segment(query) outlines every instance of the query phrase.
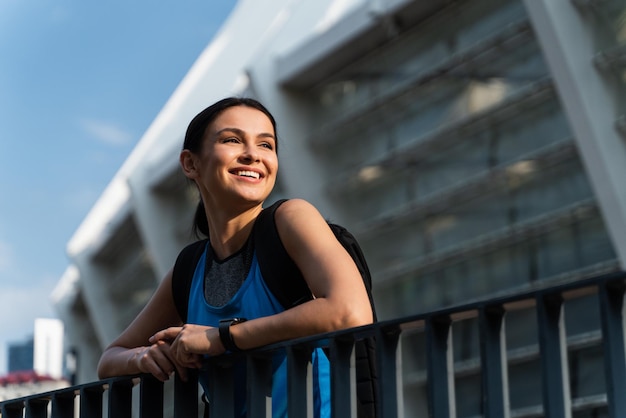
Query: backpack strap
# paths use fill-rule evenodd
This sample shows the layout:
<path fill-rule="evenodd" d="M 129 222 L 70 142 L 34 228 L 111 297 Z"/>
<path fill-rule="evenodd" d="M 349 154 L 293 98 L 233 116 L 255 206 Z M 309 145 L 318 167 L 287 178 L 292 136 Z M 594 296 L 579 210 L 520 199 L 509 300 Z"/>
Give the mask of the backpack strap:
<path fill-rule="evenodd" d="M 187 322 L 188 304 L 188 300 L 193 277 L 197 264 L 203 253 L 209 239 L 204 239 L 188 245 L 180 252 L 174 265 L 172 276 L 172 293 L 175 305 L 179 315 L 183 322 Z"/>
<path fill-rule="evenodd" d="M 358 269 L 364 284 L 371 305 L 374 322 L 376 322 L 377 318 L 372 291 L 372 281 L 371 274 L 364 255 L 361 248 L 353 234 L 344 227 L 340 225 L 327 221 L 329 226 L 337 239 L 354 261 Z"/>
<path fill-rule="evenodd" d="M 284 308 L 287 309 L 312 299 L 312 294 L 298 267 L 287 252 L 280 238 L 275 221 L 275 213 L 278 207 L 288 199 L 281 199 L 262 211 L 256 219 L 253 232 L 254 245 L 258 263 L 265 283 Z"/>

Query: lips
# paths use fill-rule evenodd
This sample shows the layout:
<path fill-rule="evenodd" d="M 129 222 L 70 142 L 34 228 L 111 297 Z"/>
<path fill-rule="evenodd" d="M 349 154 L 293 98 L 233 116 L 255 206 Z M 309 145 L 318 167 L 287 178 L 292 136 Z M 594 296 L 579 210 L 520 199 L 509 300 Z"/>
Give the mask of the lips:
<path fill-rule="evenodd" d="M 234 174 L 238 176 L 256 179 L 260 179 L 261 178 L 261 174 L 255 171 L 249 170 L 238 170 L 233 172 Z"/>

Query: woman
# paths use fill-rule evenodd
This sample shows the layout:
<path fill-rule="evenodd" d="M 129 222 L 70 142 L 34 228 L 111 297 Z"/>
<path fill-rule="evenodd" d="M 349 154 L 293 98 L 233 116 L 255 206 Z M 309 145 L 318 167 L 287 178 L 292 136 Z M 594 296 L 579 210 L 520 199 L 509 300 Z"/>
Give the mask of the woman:
<path fill-rule="evenodd" d="M 307 302 L 287 310 L 277 307 L 273 295 L 258 291 L 261 278 L 255 277 L 253 240 L 249 239 L 256 219 L 274 186 L 278 168 L 276 123 L 269 111 L 256 100 L 244 98 L 227 98 L 216 103 L 198 114 L 189 125 L 180 157 L 183 174 L 196 183 L 201 199 L 196 216 L 196 228 L 210 238 L 203 259 L 198 263 L 199 287 L 189 295 L 189 316 L 182 319 L 175 305 L 173 295 L 172 270 L 168 273 L 145 308 L 128 327 L 103 353 L 98 368 L 100 378 L 149 372 L 163 382 L 175 371 L 185 378 L 187 368 L 200 368 L 203 356 L 218 356 L 226 351 L 225 346 L 245 350 L 285 340 L 372 323 L 372 313 L 364 285 L 354 262 L 334 236 L 325 220 L 313 206 L 304 200 L 294 199 L 286 201 L 275 211 L 275 223 L 283 245 L 300 270 L 315 298 Z M 321 382 L 316 401 L 316 416 L 329 416 L 328 389 Z M 273 416 L 284 416 L 286 412 L 286 393 L 273 394 Z M 244 317 L 248 321 L 232 324 L 220 339 L 219 320 L 230 317 Z M 240 388 L 236 408 L 243 415 L 245 389 Z M 320 350 L 315 364 L 327 370 L 327 361 Z"/>

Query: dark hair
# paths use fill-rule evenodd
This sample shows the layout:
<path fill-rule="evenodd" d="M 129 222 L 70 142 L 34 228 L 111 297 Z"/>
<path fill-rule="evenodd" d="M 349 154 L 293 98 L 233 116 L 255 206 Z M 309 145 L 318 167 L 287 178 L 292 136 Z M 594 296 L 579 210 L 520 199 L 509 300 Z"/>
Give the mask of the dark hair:
<path fill-rule="evenodd" d="M 217 102 L 206 108 L 194 117 L 187 128 L 183 145 L 183 150 L 188 150 L 195 154 L 199 153 L 201 150 L 205 133 L 207 128 L 222 112 L 231 107 L 242 106 L 253 108 L 262 112 L 267 116 L 273 127 L 276 140 L 275 150 L 278 151 L 278 146 L 277 125 L 273 116 L 265 106 L 255 99 L 250 98 L 228 97 Z M 194 234 L 198 237 L 202 235 L 209 236 L 209 228 L 202 199 L 200 199 L 194 216 L 193 229 Z"/>

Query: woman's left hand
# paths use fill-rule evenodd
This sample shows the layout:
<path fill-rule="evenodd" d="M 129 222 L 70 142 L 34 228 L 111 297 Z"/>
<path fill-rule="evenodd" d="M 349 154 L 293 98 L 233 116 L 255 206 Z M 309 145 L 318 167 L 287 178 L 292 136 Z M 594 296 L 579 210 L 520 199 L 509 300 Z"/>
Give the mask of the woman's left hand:
<path fill-rule="evenodd" d="M 156 333 L 149 340 L 153 343 L 160 340 L 171 341 L 171 353 L 179 363 L 185 367 L 192 368 L 201 368 L 203 355 L 215 356 L 224 353 L 225 350 L 219 338 L 219 333 L 217 328 L 206 326 L 191 324 L 186 324 L 182 327 L 171 327 Z"/>

